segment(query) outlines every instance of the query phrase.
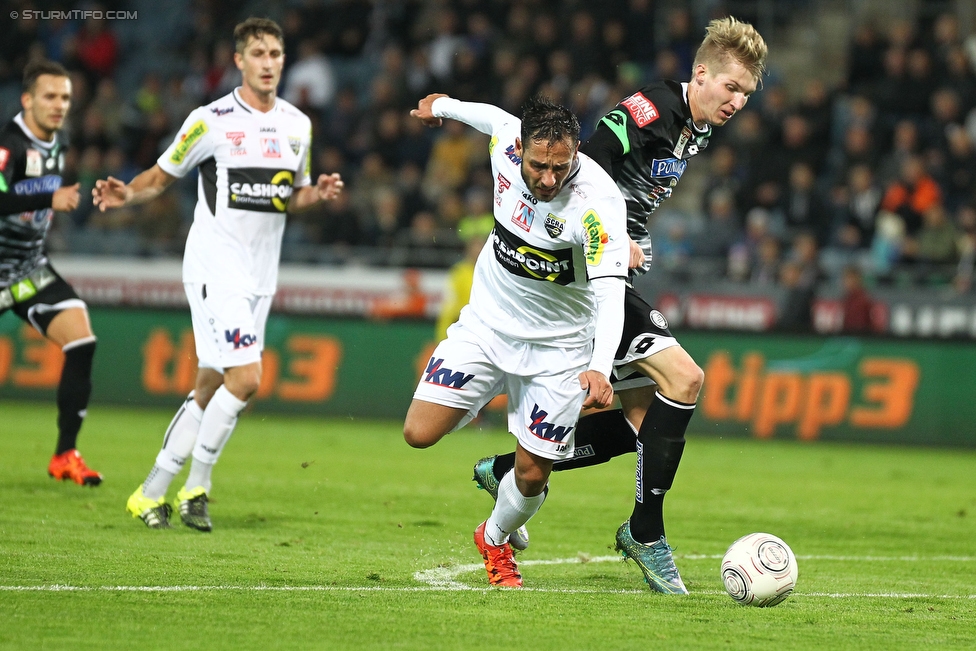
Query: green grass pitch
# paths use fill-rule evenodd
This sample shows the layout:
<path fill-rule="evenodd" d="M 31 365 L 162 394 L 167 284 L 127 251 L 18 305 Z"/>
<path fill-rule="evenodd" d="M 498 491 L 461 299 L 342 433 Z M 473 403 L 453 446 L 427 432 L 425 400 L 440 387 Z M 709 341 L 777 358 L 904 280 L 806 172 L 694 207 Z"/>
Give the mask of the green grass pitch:
<path fill-rule="evenodd" d="M 52 481 L 45 473 L 54 442 L 54 405 L 2 403 L 0 413 L 0 649 L 280 649 L 796 649 L 973 648 L 976 644 L 975 452 L 718 438 L 690 435 L 681 469 L 666 505 L 669 538 L 691 596 L 666 597 L 648 592 L 637 567 L 611 558 L 614 530 L 631 513 L 634 456 L 595 468 L 553 474 L 548 502 L 529 525 L 533 544 L 521 557 L 526 591 L 490 590 L 470 534 L 491 509 L 491 499 L 470 481 L 472 465 L 483 455 L 511 450 L 515 441 L 505 432 L 469 430 L 451 436 L 429 450 L 411 450 L 402 440 L 399 423 L 295 418 L 257 412 L 245 414 L 214 473 L 211 535 L 186 529 L 153 532 L 124 512 L 124 502 L 149 470 L 171 413 L 93 406 L 82 433 L 81 450 L 107 480 L 95 490 Z M 785 539 L 800 559 L 797 591 L 778 608 L 739 607 L 724 593 L 719 576 L 720 559 L 730 541 L 753 531 L 767 531 Z"/>

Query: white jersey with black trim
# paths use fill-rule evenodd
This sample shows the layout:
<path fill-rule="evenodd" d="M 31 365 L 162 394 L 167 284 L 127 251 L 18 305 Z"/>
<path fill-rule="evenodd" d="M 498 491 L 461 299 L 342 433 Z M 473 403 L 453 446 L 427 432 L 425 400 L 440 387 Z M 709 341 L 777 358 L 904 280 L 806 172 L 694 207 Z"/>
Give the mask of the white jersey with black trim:
<path fill-rule="evenodd" d="M 199 166 L 198 199 L 186 244 L 183 265 L 183 282 L 217 283 L 237 287 L 248 293 L 267 295 L 275 293 L 281 245 L 288 203 L 294 188 L 310 185 L 311 124 L 309 118 L 288 102 L 278 98 L 270 112 L 261 112 L 245 103 L 237 90 L 190 113 L 176 139 L 156 162 L 167 173 L 180 178 Z"/>
<path fill-rule="evenodd" d="M 626 231 L 626 206 L 612 178 L 589 157 L 579 154 L 578 163 L 555 198 L 549 202 L 538 201 L 529 191 L 521 175 L 521 160 L 515 152 L 515 143 L 520 134 L 521 120 L 497 107 L 438 97 L 432 108 L 436 116 L 460 120 L 491 136 L 489 150 L 494 184 L 494 229 L 477 261 L 469 305 L 464 308 L 495 330 L 511 338 L 562 347 L 587 345 L 594 339 L 596 299 L 590 281 L 600 277 L 627 277 L 629 246 Z"/>

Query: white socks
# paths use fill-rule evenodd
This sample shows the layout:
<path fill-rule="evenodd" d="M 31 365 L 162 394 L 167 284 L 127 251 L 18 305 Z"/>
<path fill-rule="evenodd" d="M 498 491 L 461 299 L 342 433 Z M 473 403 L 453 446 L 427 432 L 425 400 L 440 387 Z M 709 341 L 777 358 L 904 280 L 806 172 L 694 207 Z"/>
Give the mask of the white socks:
<path fill-rule="evenodd" d="M 540 508 L 546 497 L 545 491 L 535 496 L 526 497 L 521 494 L 515 482 L 515 471 L 509 471 L 503 478 L 499 484 L 498 497 L 491 515 L 487 521 L 485 529 L 485 541 L 492 545 L 498 546 L 507 542 L 509 534 L 527 522 Z"/>
<path fill-rule="evenodd" d="M 212 469 L 233 431 L 240 413 L 248 403 L 239 399 L 229 392 L 225 386 L 221 384 L 203 413 L 195 446 L 193 448 L 193 459 L 186 485 L 190 489 L 201 486 L 209 493 L 211 488 L 211 477 Z"/>
<path fill-rule="evenodd" d="M 164 436 L 163 444 L 152 469 L 143 485 L 144 496 L 157 501 L 165 495 L 172 480 L 182 469 L 186 459 L 190 456 L 199 430 L 203 412 L 194 399 L 192 391 L 172 420 Z"/>

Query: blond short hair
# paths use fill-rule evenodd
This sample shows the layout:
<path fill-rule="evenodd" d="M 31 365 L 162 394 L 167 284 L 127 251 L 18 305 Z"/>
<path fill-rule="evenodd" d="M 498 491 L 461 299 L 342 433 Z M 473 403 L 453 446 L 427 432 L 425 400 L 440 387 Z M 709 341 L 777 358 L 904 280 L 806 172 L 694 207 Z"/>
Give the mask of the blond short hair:
<path fill-rule="evenodd" d="M 757 80 L 766 72 L 765 61 L 767 54 L 767 46 L 763 38 L 752 25 L 730 16 L 725 18 L 711 20 L 706 30 L 706 35 L 695 56 L 693 70 L 700 64 L 704 64 L 708 67 L 720 67 L 736 61 L 752 73 Z"/>

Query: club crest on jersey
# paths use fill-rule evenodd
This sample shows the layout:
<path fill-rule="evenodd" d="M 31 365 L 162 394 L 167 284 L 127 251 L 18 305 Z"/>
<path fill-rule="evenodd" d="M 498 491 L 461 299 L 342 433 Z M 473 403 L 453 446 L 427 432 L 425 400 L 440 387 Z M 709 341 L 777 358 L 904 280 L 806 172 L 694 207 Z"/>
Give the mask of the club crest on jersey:
<path fill-rule="evenodd" d="M 457 372 L 443 366 L 444 358 L 438 359 L 431 357 L 424 373 L 423 382 L 446 388 L 460 390 L 476 375 L 472 374 L 465 374 L 459 371 Z"/>
<path fill-rule="evenodd" d="M 520 200 L 512 216 L 512 222 L 524 231 L 529 232 L 534 219 L 535 211 L 524 202 Z"/>
<path fill-rule="evenodd" d="M 32 149 L 28 149 L 26 153 L 27 157 L 25 175 L 29 177 L 38 177 L 42 175 L 43 169 L 42 157 L 39 151 Z"/>
<path fill-rule="evenodd" d="M 652 309 L 649 314 L 649 317 L 652 323 L 657 327 L 663 330 L 668 328 L 668 321 L 660 311 Z"/>
<path fill-rule="evenodd" d="M 657 178 L 669 178 L 673 179 L 675 183 L 680 179 L 687 166 L 687 161 L 673 158 L 667 159 L 653 159 L 651 163 L 651 176 Z"/>
<path fill-rule="evenodd" d="M 620 103 L 627 109 L 631 116 L 640 128 L 644 127 L 657 119 L 660 115 L 655 105 L 642 94 L 638 92 L 624 100 Z"/>
<path fill-rule="evenodd" d="M 218 107 L 214 107 L 210 109 L 212 113 L 219 117 L 220 116 L 233 112 L 234 108 L 233 106 L 224 108 Z"/>
<path fill-rule="evenodd" d="M 300 150 L 301 144 L 301 138 L 296 137 L 288 136 L 288 140 L 290 148 L 296 156 L 298 155 Z"/>
<path fill-rule="evenodd" d="M 515 149 L 514 145 L 509 145 L 505 151 L 506 156 L 515 164 L 520 166 L 522 163 L 522 158 L 515 153 Z"/>
<path fill-rule="evenodd" d="M 232 142 L 235 147 L 240 147 L 245 137 L 245 132 L 235 131 L 225 132 L 225 137 Z"/>
<path fill-rule="evenodd" d="M 544 225 L 547 232 L 551 238 L 556 238 L 560 236 L 564 230 L 566 224 L 565 220 L 551 213 L 546 216 Z"/>
<path fill-rule="evenodd" d="M 563 443 L 576 426 L 559 426 L 546 420 L 549 416 L 548 412 L 540 408 L 538 404 L 534 404 L 531 414 L 531 422 L 527 427 L 530 433 L 538 438 L 555 443 Z"/>
<path fill-rule="evenodd" d="M 262 153 L 262 157 L 281 158 L 281 150 L 279 140 L 276 138 L 260 138 Z"/>

